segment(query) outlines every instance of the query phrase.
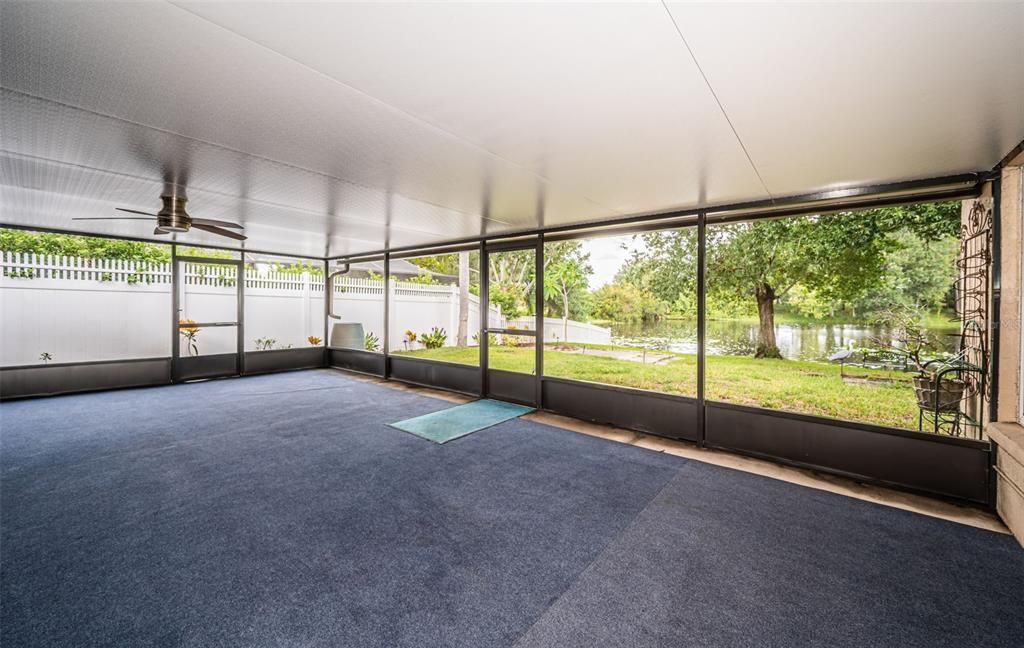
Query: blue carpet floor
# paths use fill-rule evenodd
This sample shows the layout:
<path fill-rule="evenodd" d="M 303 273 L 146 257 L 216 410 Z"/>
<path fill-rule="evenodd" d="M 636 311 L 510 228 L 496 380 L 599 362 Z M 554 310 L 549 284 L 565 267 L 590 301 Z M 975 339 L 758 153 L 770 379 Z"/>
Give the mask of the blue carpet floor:
<path fill-rule="evenodd" d="M 357 380 L 332 371 L 312 371 L 0 404 L 0 645 L 8 646 L 820 646 L 1016 646 L 1024 635 L 1024 550 L 1005 536 L 514 419 L 443 445 L 427 444 L 384 423 L 449 408 L 446 402 Z"/>
<path fill-rule="evenodd" d="M 391 427 L 408 432 L 437 443 L 444 443 L 531 412 L 534 408 L 490 399 L 481 399 L 472 402 L 447 408 L 439 411 L 392 423 Z"/>

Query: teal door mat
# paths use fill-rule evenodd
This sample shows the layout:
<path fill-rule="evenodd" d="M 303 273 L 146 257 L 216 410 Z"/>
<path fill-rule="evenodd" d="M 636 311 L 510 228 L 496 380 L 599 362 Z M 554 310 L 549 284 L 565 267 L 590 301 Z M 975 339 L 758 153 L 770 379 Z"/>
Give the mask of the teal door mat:
<path fill-rule="evenodd" d="M 436 412 L 390 424 L 393 427 L 441 444 L 531 412 L 533 408 L 495 400 L 483 399 Z"/>

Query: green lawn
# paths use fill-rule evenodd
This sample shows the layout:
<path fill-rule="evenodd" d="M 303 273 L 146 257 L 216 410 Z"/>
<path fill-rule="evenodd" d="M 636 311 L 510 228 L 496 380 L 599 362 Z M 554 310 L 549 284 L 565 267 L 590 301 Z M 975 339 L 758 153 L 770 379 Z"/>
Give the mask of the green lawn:
<path fill-rule="evenodd" d="M 896 382 L 853 383 L 841 380 L 839 365 L 805 361 L 761 359 L 737 356 L 707 356 L 706 395 L 708 399 L 903 428 L 917 429 L 917 411 L 910 374 L 848 368 L 847 373 L 895 378 Z M 663 364 L 646 364 L 613 358 L 545 349 L 545 375 L 692 396 L 696 396 L 696 356 L 691 354 L 673 354 L 676 358 Z M 534 348 L 496 346 L 491 349 L 490 368 L 531 373 L 534 366 Z M 406 355 L 466 364 L 477 364 L 479 350 L 475 347 L 446 347 L 440 349 L 405 352 Z"/>

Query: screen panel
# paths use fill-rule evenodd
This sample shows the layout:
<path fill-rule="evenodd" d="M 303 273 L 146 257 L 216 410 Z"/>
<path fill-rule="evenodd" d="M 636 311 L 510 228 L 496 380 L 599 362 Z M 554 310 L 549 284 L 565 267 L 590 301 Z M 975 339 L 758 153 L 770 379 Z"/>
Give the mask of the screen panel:
<path fill-rule="evenodd" d="M 169 357 L 171 353 L 172 268 L 170 245 L 64 234 L 0 228 L 0 310 L 3 314 L 3 325 L 0 329 L 0 366 L 42 365 L 142 358 Z"/>

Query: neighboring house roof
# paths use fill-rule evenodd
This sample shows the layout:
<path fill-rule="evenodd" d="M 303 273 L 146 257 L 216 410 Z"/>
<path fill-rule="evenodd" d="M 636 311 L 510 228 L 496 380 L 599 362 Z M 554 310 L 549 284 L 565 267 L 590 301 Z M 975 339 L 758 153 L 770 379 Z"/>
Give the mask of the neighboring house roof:
<path fill-rule="evenodd" d="M 416 276 L 422 273 L 429 274 L 437 279 L 457 280 L 457 276 L 449 275 L 429 271 L 403 259 L 392 259 L 390 262 L 390 271 L 393 276 L 405 277 L 406 276 Z M 360 262 L 358 270 L 366 272 L 372 272 L 383 275 L 384 271 L 384 261 Z"/>

